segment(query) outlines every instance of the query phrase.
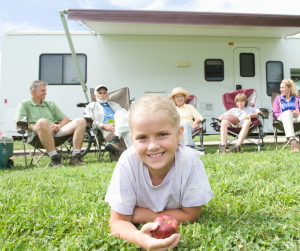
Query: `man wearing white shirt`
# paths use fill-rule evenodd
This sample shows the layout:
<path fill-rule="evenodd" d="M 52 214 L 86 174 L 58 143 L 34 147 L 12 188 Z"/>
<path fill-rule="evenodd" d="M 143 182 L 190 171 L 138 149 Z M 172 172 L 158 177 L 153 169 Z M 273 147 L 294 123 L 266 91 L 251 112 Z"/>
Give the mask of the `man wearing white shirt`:
<path fill-rule="evenodd" d="M 128 121 L 128 112 L 124 109 L 118 104 L 114 102 L 108 100 L 108 89 L 105 85 L 100 85 L 95 88 L 94 95 L 97 101 L 95 102 L 91 102 L 85 109 L 86 117 L 89 117 L 93 119 L 98 129 L 100 129 L 106 142 L 105 149 L 111 152 L 120 153 L 120 140 L 121 136 L 122 136 L 128 149 L 132 144 L 129 134 L 130 131 Z M 112 121 L 112 123 L 109 122 Z"/>

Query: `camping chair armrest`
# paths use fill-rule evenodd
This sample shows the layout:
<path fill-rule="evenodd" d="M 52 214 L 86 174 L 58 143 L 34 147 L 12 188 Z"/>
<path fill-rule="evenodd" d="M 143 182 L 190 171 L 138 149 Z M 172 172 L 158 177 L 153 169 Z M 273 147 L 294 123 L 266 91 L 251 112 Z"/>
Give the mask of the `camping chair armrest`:
<path fill-rule="evenodd" d="M 75 105 L 78 107 L 85 107 L 90 103 L 79 103 Z"/>
<path fill-rule="evenodd" d="M 279 120 L 273 118 L 273 124 L 279 124 L 283 125 L 283 123 Z"/>
<path fill-rule="evenodd" d="M 203 133 L 206 133 L 206 119 L 203 119 L 201 123 L 203 127 Z"/>
<path fill-rule="evenodd" d="M 216 122 L 222 123 L 220 122 L 222 121 L 217 118 L 212 118 L 213 123 L 214 122 L 218 121 Z"/>
<path fill-rule="evenodd" d="M 222 121 L 217 118 L 212 118 L 213 123 L 210 124 L 211 128 L 212 126 L 213 128 L 216 132 L 219 132 L 220 131 L 218 127 L 218 124 L 221 123 L 221 122 Z"/>
<path fill-rule="evenodd" d="M 264 124 L 263 119 L 266 117 L 260 113 L 257 115 L 259 115 L 258 118 L 259 123 L 258 127 L 263 127 Z"/>
<path fill-rule="evenodd" d="M 264 119 L 270 118 L 269 117 L 270 111 L 267 109 L 263 108 L 259 108 L 259 110 L 262 112 L 258 114 L 260 115 L 258 116 L 260 116 Z"/>
<path fill-rule="evenodd" d="M 28 128 L 29 123 L 25 121 L 18 121 L 17 124 L 17 131 L 19 134 L 23 134 L 23 136 L 26 132 L 26 131 Z"/>

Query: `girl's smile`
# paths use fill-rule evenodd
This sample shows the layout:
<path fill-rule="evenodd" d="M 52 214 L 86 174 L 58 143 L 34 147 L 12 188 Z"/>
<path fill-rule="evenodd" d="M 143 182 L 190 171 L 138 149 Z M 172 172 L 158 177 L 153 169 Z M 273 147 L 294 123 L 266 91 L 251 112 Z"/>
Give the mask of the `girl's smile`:
<path fill-rule="evenodd" d="M 136 150 L 138 156 L 148 168 L 150 176 L 154 174 L 161 177 L 166 175 L 172 166 L 177 148 L 177 144 L 181 139 L 183 128 L 177 129 L 172 126 L 167 116 L 164 113 L 158 112 L 152 114 L 149 116 L 139 116 L 134 118 L 132 122 L 131 134 L 131 138 Z"/>

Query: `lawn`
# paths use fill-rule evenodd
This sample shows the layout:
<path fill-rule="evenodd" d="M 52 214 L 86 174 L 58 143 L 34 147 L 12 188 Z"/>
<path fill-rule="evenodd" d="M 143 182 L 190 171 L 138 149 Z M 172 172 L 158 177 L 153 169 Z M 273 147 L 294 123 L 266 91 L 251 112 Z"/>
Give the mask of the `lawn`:
<path fill-rule="evenodd" d="M 179 231 L 182 238 L 176 250 L 238 250 L 237 245 L 243 245 L 243 250 L 300 250 L 300 190 L 299 153 L 290 153 L 289 149 L 275 152 L 273 145 L 266 145 L 266 151 L 258 153 L 255 146 L 246 146 L 242 148 L 242 154 L 216 155 L 216 146 L 206 147 L 207 154 L 201 157 L 206 169 L 215 197 L 207 204 L 203 206 L 201 216 L 195 224 L 180 224 Z M 14 158 L 15 167 L 9 170 L 0 171 L 0 250 L 140 250 L 133 244 L 126 244 L 124 240 L 119 240 L 115 237 L 110 236 L 108 223 L 109 219 L 110 207 L 103 201 L 113 171 L 116 163 L 103 164 L 97 162 L 94 154 L 89 154 L 84 158 L 88 165 L 81 167 L 73 167 L 66 165 L 60 169 L 32 167 L 25 169 L 23 157 Z"/>

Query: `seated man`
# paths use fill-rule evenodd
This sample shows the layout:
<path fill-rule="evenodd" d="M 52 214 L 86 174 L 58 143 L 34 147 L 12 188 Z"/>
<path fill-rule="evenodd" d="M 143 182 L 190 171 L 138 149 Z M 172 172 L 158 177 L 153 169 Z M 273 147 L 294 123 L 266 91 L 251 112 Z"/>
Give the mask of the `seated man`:
<path fill-rule="evenodd" d="M 133 145 L 129 135 L 128 112 L 124 109 L 118 104 L 111 101 L 107 101 L 108 97 L 108 90 L 106 86 L 100 85 L 95 88 L 94 96 L 98 102 L 91 102 L 85 109 L 86 117 L 92 118 L 97 126 L 101 131 L 103 135 L 104 139 L 106 143 L 105 148 L 108 151 L 116 153 L 120 153 L 120 137 L 123 136 L 127 148 Z M 108 124 L 109 120 L 114 120 L 114 123 L 109 123 Z"/>
<path fill-rule="evenodd" d="M 47 83 L 43 81 L 37 80 L 32 82 L 30 86 L 31 98 L 27 100 L 23 100 L 18 107 L 15 122 L 21 121 L 23 117 L 27 117 L 28 127 L 29 132 L 27 142 L 30 143 L 35 140 L 39 140 L 47 151 L 50 158 L 51 158 L 53 167 L 57 167 L 62 166 L 62 157 L 57 152 L 55 148 L 54 137 L 60 137 L 74 134 L 73 139 L 73 149 L 72 156 L 69 163 L 71 165 L 84 164 L 80 158 L 81 154 L 81 150 L 86 130 L 86 122 L 84 118 L 78 118 L 70 122 L 69 118 L 56 106 L 54 102 L 46 100 L 45 99 L 47 93 L 46 90 Z M 56 120 L 61 122 L 59 124 L 55 124 Z"/>

